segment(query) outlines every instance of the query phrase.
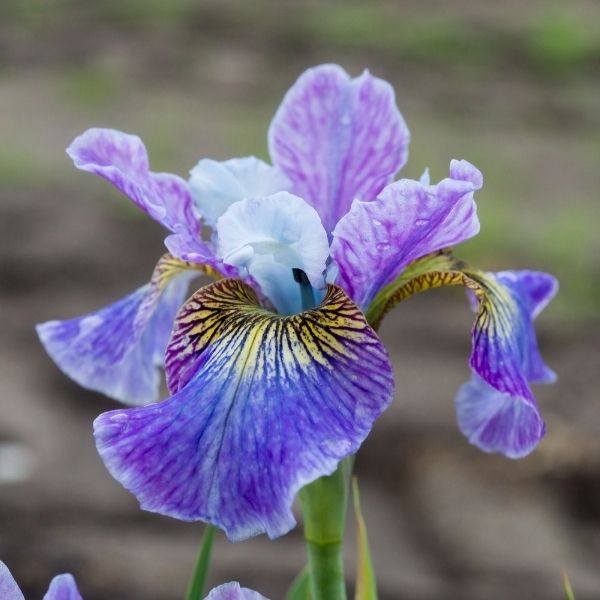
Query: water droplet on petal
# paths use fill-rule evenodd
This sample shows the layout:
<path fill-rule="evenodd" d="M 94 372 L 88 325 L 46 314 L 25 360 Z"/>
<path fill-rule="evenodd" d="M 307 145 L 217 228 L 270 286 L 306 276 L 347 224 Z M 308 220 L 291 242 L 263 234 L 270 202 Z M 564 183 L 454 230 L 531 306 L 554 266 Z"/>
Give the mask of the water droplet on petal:
<path fill-rule="evenodd" d="M 414 223 L 415 223 L 416 226 L 420 227 L 424 226 L 428 224 L 430 220 L 428 219 L 416 219 Z"/>

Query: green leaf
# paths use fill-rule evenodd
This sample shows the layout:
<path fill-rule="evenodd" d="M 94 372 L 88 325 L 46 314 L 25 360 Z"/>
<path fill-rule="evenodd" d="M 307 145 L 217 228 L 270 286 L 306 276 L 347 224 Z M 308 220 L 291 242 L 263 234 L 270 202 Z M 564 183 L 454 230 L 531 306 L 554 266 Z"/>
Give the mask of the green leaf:
<path fill-rule="evenodd" d="M 566 595 L 566 600 L 575 600 L 575 598 L 573 590 L 569 579 L 566 573 L 563 573 L 563 582 Z"/>
<path fill-rule="evenodd" d="M 361 510 L 357 477 L 353 477 L 352 483 L 353 495 L 354 509 L 357 527 L 357 566 L 356 583 L 355 600 L 377 600 L 377 590 L 375 577 L 369 545 L 366 525 Z"/>
<path fill-rule="evenodd" d="M 193 575 L 190 581 L 185 600 L 202 600 L 204 596 L 205 585 L 211 557 L 215 531 L 215 527 L 207 523 L 205 527 L 199 552 Z"/>
<path fill-rule="evenodd" d="M 284 600 L 311 600 L 310 589 L 310 572 L 308 566 L 305 566 L 296 577 L 293 582 Z"/>

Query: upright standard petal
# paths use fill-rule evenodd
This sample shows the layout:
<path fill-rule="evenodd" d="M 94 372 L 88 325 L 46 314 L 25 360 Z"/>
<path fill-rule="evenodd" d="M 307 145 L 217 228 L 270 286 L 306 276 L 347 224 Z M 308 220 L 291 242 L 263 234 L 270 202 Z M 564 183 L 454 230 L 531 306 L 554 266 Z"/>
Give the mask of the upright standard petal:
<path fill-rule="evenodd" d="M 8 568 L 1 560 L 0 563 L 0 598 L 3 600 L 24 600 L 24 597 Z"/>
<path fill-rule="evenodd" d="M 361 313 L 340 288 L 332 285 L 319 308 L 285 318 L 261 308 L 252 289 L 238 280 L 219 281 L 196 292 L 179 313 L 167 353 L 168 386 L 174 395 L 164 402 L 137 409 L 114 411 L 101 415 L 94 424 L 98 450 L 111 474 L 138 498 L 142 508 L 184 520 L 205 520 L 223 529 L 234 542 L 265 532 L 272 538 L 285 534 L 295 523 L 290 506 L 299 488 L 335 470 L 339 461 L 357 450 L 375 421 L 393 398 L 393 377 L 386 350 Z"/>
<path fill-rule="evenodd" d="M 64 321 L 50 321 L 37 326 L 38 335 L 47 352 L 64 373 L 85 388 L 97 391 L 127 404 L 139 405 L 157 401 L 160 380 L 158 367 L 163 365 L 165 351 L 176 313 L 184 301 L 190 278 L 197 274 L 197 266 L 179 261 L 166 254 L 158 263 L 150 282 L 126 297 L 94 313 Z"/>
<path fill-rule="evenodd" d="M 426 179 L 422 181 L 404 179 L 387 186 L 374 202 L 355 201 L 350 211 L 338 224 L 334 231 L 331 254 L 339 267 L 340 273 L 337 281 L 363 310 L 367 310 L 379 291 L 398 277 L 405 267 L 414 260 L 446 247 L 455 245 L 477 235 L 479 228 L 473 192 L 482 186 L 482 174 L 472 165 L 466 161 L 453 160 L 450 165 L 449 176 L 436 185 L 429 185 Z"/>
<path fill-rule="evenodd" d="M 258 593 L 247 588 L 242 588 L 238 582 L 231 582 L 219 586 L 213 589 L 206 598 L 205 600 L 267 600 L 265 597 Z"/>
<path fill-rule="evenodd" d="M 246 199 L 231 206 L 217 223 L 218 243 L 218 254 L 225 263 L 236 267 L 242 276 L 246 274 L 252 277 L 281 314 L 294 314 L 302 310 L 300 289 L 292 275 L 292 268 L 303 269 L 315 290 L 323 290 L 325 285 L 324 274 L 329 253 L 329 247 L 326 234 L 316 211 L 300 198 L 286 192 L 281 192 L 271 196 Z"/>
<path fill-rule="evenodd" d="M 218 219 L 231 205 L 240 200 L 247 198 L 268 196 L 280 191 L 289 191 L 292 185 L 282 171 L 254 157 L 245 157 L 232 159 L 223 162 L 207 159 L 201 160 L 190 172 L 190 178 L 189 182 L 195 204 L 206 223 L 211 226 L 216 225 Z"/>
<path fill-rule="evenodd" d="M 76 167 L 82 170 L 99 175 L 111 183 L 154 219 L 173 232 L 188 231 L 192 234 L 199 234 L 199 220 L 194 210 L 190 191 L 187 182 L 178 176 L 166 173 L 154 173 L 149 170 L 149 163 L 146 148 L 139 137 L 110 129 L 91 128 L 74 140 L 67 150 L 68 155 L 72 158 Z"/>
<path fill-rule="evenodd" d="M 269 131 L 269 148 L 274 165 L 279 167 L 293 183 L 293 192 L 305 199 L 317 210 L 329 236 L 337 223 L 349 211 L 353 199 L 373 200 L 406 162 L 408 152 L 409 132 L 404 120 L 396 106 L 393 88 L 386 82 L 372 76 L 366 71 L 359 78 L 351 79 L 343 69 L 336 65 L 323 65 L 308 70 L 301 76 L 287 93 L 272 122 Z"/>
<path fill-rule="evenodd" d="M 57 576 L 53 579 L 47 592 L 43 599 L 44 600 L 82 600 L 75 581 L 72 575 L 68 574 L 63 574 Z"/>

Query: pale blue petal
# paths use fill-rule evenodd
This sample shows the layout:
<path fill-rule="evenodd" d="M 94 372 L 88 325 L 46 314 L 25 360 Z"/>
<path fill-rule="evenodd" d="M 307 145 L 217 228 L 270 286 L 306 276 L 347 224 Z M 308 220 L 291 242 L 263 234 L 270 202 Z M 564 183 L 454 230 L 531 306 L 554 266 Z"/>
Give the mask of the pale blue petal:
<path fill-rule="evenodd" d="M 327 236 L 316 211 L 300 198 L 286 192 L 280 192 L 271 196 L 245 199 L 231 206 L 217 223 L 218 241 L 218 255 L 227 263 L 250 275 L 254 279 L 281 314 L 291 314 L 302 311 L 300 289 L 293 279 L 292 268 L 299 268 L 305 272 L 314 288 L 321 291 L 324 287 L 324 273 L 329 252 Z"/>
<path fill-rule="evenodd" d="M 264 196 L 268 196 L 280 191 L 289 190 L 291 184 L 282 171 L 254 157 L 233 158 L 223 162 L 207 159 L 203 159 L 191 170 L 189 183 L 191 188 L 195 205 L 208 225 L 214 226 L 221 215 L 234 203 L 245 198 Z"/>

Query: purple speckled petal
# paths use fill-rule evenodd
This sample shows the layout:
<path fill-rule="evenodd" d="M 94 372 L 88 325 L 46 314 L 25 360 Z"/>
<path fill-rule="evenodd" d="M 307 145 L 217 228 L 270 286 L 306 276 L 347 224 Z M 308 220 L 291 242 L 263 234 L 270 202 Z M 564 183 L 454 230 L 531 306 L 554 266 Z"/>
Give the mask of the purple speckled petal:
<path fill-rule="evenodd" d="M 540 442 L 545 432 L 545 425 L 534 399 L 515 396 L 500 392 L 489 385 L 474 373 L 471 380 L 460 388 L 455 401 L 459 428 L 471 443 L 488 452 L 500 453 L 510 458 L 521 458 L 530 453 Z"/>
<path fill-rule="evenodd" d="M 457 398 L 458 419 L 461 428 L 473 443 L 481 446 L 484 450 L 503 453 L 510 457 L 523 456 L 532 450 L 542 437 L 544 428 L 530 385 L 531 382 L 553 382 L 556 376 L 542 361 L 537 345 L 533 320 L 556 292 L 558 284 L 553 277 L 544 273 L 529 271 L 509 271 L 498 273 L 486 273 L 468 268 L 447 252 L 439 252 L 424 257 L 412 263 L 398 280 L 377 298 L 376 309 L 368 313 L 370 322 L 377 326 L 388 310 L 406 298 L 423 291 L 444 286 L 465 286 L 469 291 L 476 317 L 472 333 L 472 350 L 469 363 L 474 373 L 471 381 L 463 386 Z"/>
<path fill-rule="evenodd" d="M 219 586 L 213 589 L 208 595 L 205 600 L 267 600 L 265 597 L 258 593 L 247 588 L 242 588 L 238 582 L 231 582 Z"/>
<path fill-rule="evenodd" d="M 269 146 L 273 163 L 285 173 L 293 184 L 293 192 L 307 201 L 317 210 L 328 234 L 332 232 L 336 224 L 348 211 L 354 199 L 373 200 L 407 161 L 409 134 L 407 127 L 395 103 L 394 91 L 388 83 L 372 76 L 366 70 L 359 78 L 351 79 L 343 69 L 336 65 L 323 65 L 308 70 L 301 76 L 287 93 L 272 122 L 269 132 Z"/>
<path fill-rule="evenodd" d="M 188 231 L 192 234 L 199 234 L 199 220 L 194 210 L 189 184 L 178 176 L 166 173 L 154 173 L 149 170 L 149 163 L 146 148 L 139 137 L 110 129 L 91 128 L 74 140 L 67 150 L 68 155 L 72 158 L 76 167 L 82 170 L 99 175 L 111 183 L 154 219 L 173 232 Z"/>
<path fill-rule="evenodd" d="M 94 313 L 64 321 L 50 321 L 37 326 L 38 335 L 47 352 L 63 372 L 82 386 L 102 393 L 127 404 L 140 405 L 157 401 L 160 378 L 158 368 L 164 364 L 164 353 L 177 311 L 183 303 L 190 279 L 198 272 L 189 269 L 188 265 L 165 255 L 158 264 L 153 274 L 152 281 L 126 297 Z"/>
<path fill-rule="evenodd" d="M 213 243 L 202 240 L 199 236 L 189 234 L 188 231 L 169 235 L 165 240 L 165 244 L 170 253 L 180 260 L 205 267 L 210 267 L 215 271 L 226 277 L 238 277 L 238 269 L 231 265 L 225 264 L 222 259 L 218 258 L 215 253 L 215 249 Z"/>
<path fill-rule="evenodd" d="M 68 574 L 64 574 L 54 577 L 43 600 L 82 600 L 75 581 L 72 575 Z"/>
<path fill-rule="evenodd" d="M 180 311 L 167 352 L 168 388 L 175 394 L 166 401 L 146 407 L 105 413 L 94 422 L 98 451 L 112 475 L 138 498 L 142 508 L 184 520 L 203 520 L 221 527 L 234 542 L 264 532 L 273 538 L 288 532 L 295 524 L 291 506 L 297 490 L 319 477 L 333 472 L 340 460 L 357 450 L 377 418 L 393 398 L 393 377 L 387 352 L 361 313 L 338 286 L 330 286 L 324 302 L 316 309 L 285 318 L 261 309 L 251 288 L 238 280 L 221 280 L 198 291 Z"/>
<path fill-rule="evenodd" d="M 0 599 L 5 600 L 24 600 L 24 597 L 8 568 L 1 560 L 0 563 Z"/>
<path fill-rule="evenodd" d="M 558 282 L 556 278 L 546 273 L 525 270 L 523 271 L 506 271 L 494 273 L 494 278 L 508 289 L 517 304 L 522 315 L 523 325 L 523 338 L 524 352 L 523 367 L 528 381 L 532 383 L 553 383 L 556 379 L 556 373 L 545 364 L 540 355 L 534 328 L 533 321 L 556 294 L 558 290 Z"/>
<path fill-rule="evenodd" d="M 470 367 L 490 385 L 498 391 L 529 401 L 534 402 L 529 382 L 550 383 L 556 380 L 554 372 L 545 365 L 539 353 L 533 320 L 557 291 L 556 279 L 545 273 L 529 271 L 506 271 L 498 273 L 467 273 L 481 287 L 476 293 L 479 298 L 478 314 L 473 330 L 473 349 L 470 360 Z"/>
<path fill-rule="evenodd" d="M 437 250 L 463 242 L 478 233 L 479 226 L 473 192 L 482 186 L 481 173 L 472 165 L 466 161 L 453 160 L 450 165 L 450 176 L 434 186 L 414 180 L 403 179 L 387 186 L 374 202 L 355 201 L 349 213 L 341 219 L 334 231 L 331 254 L 339 267 L 338 283 L 363 310 L 367 309 L 379 291 L 397 277 L 410 262 Z"/>

